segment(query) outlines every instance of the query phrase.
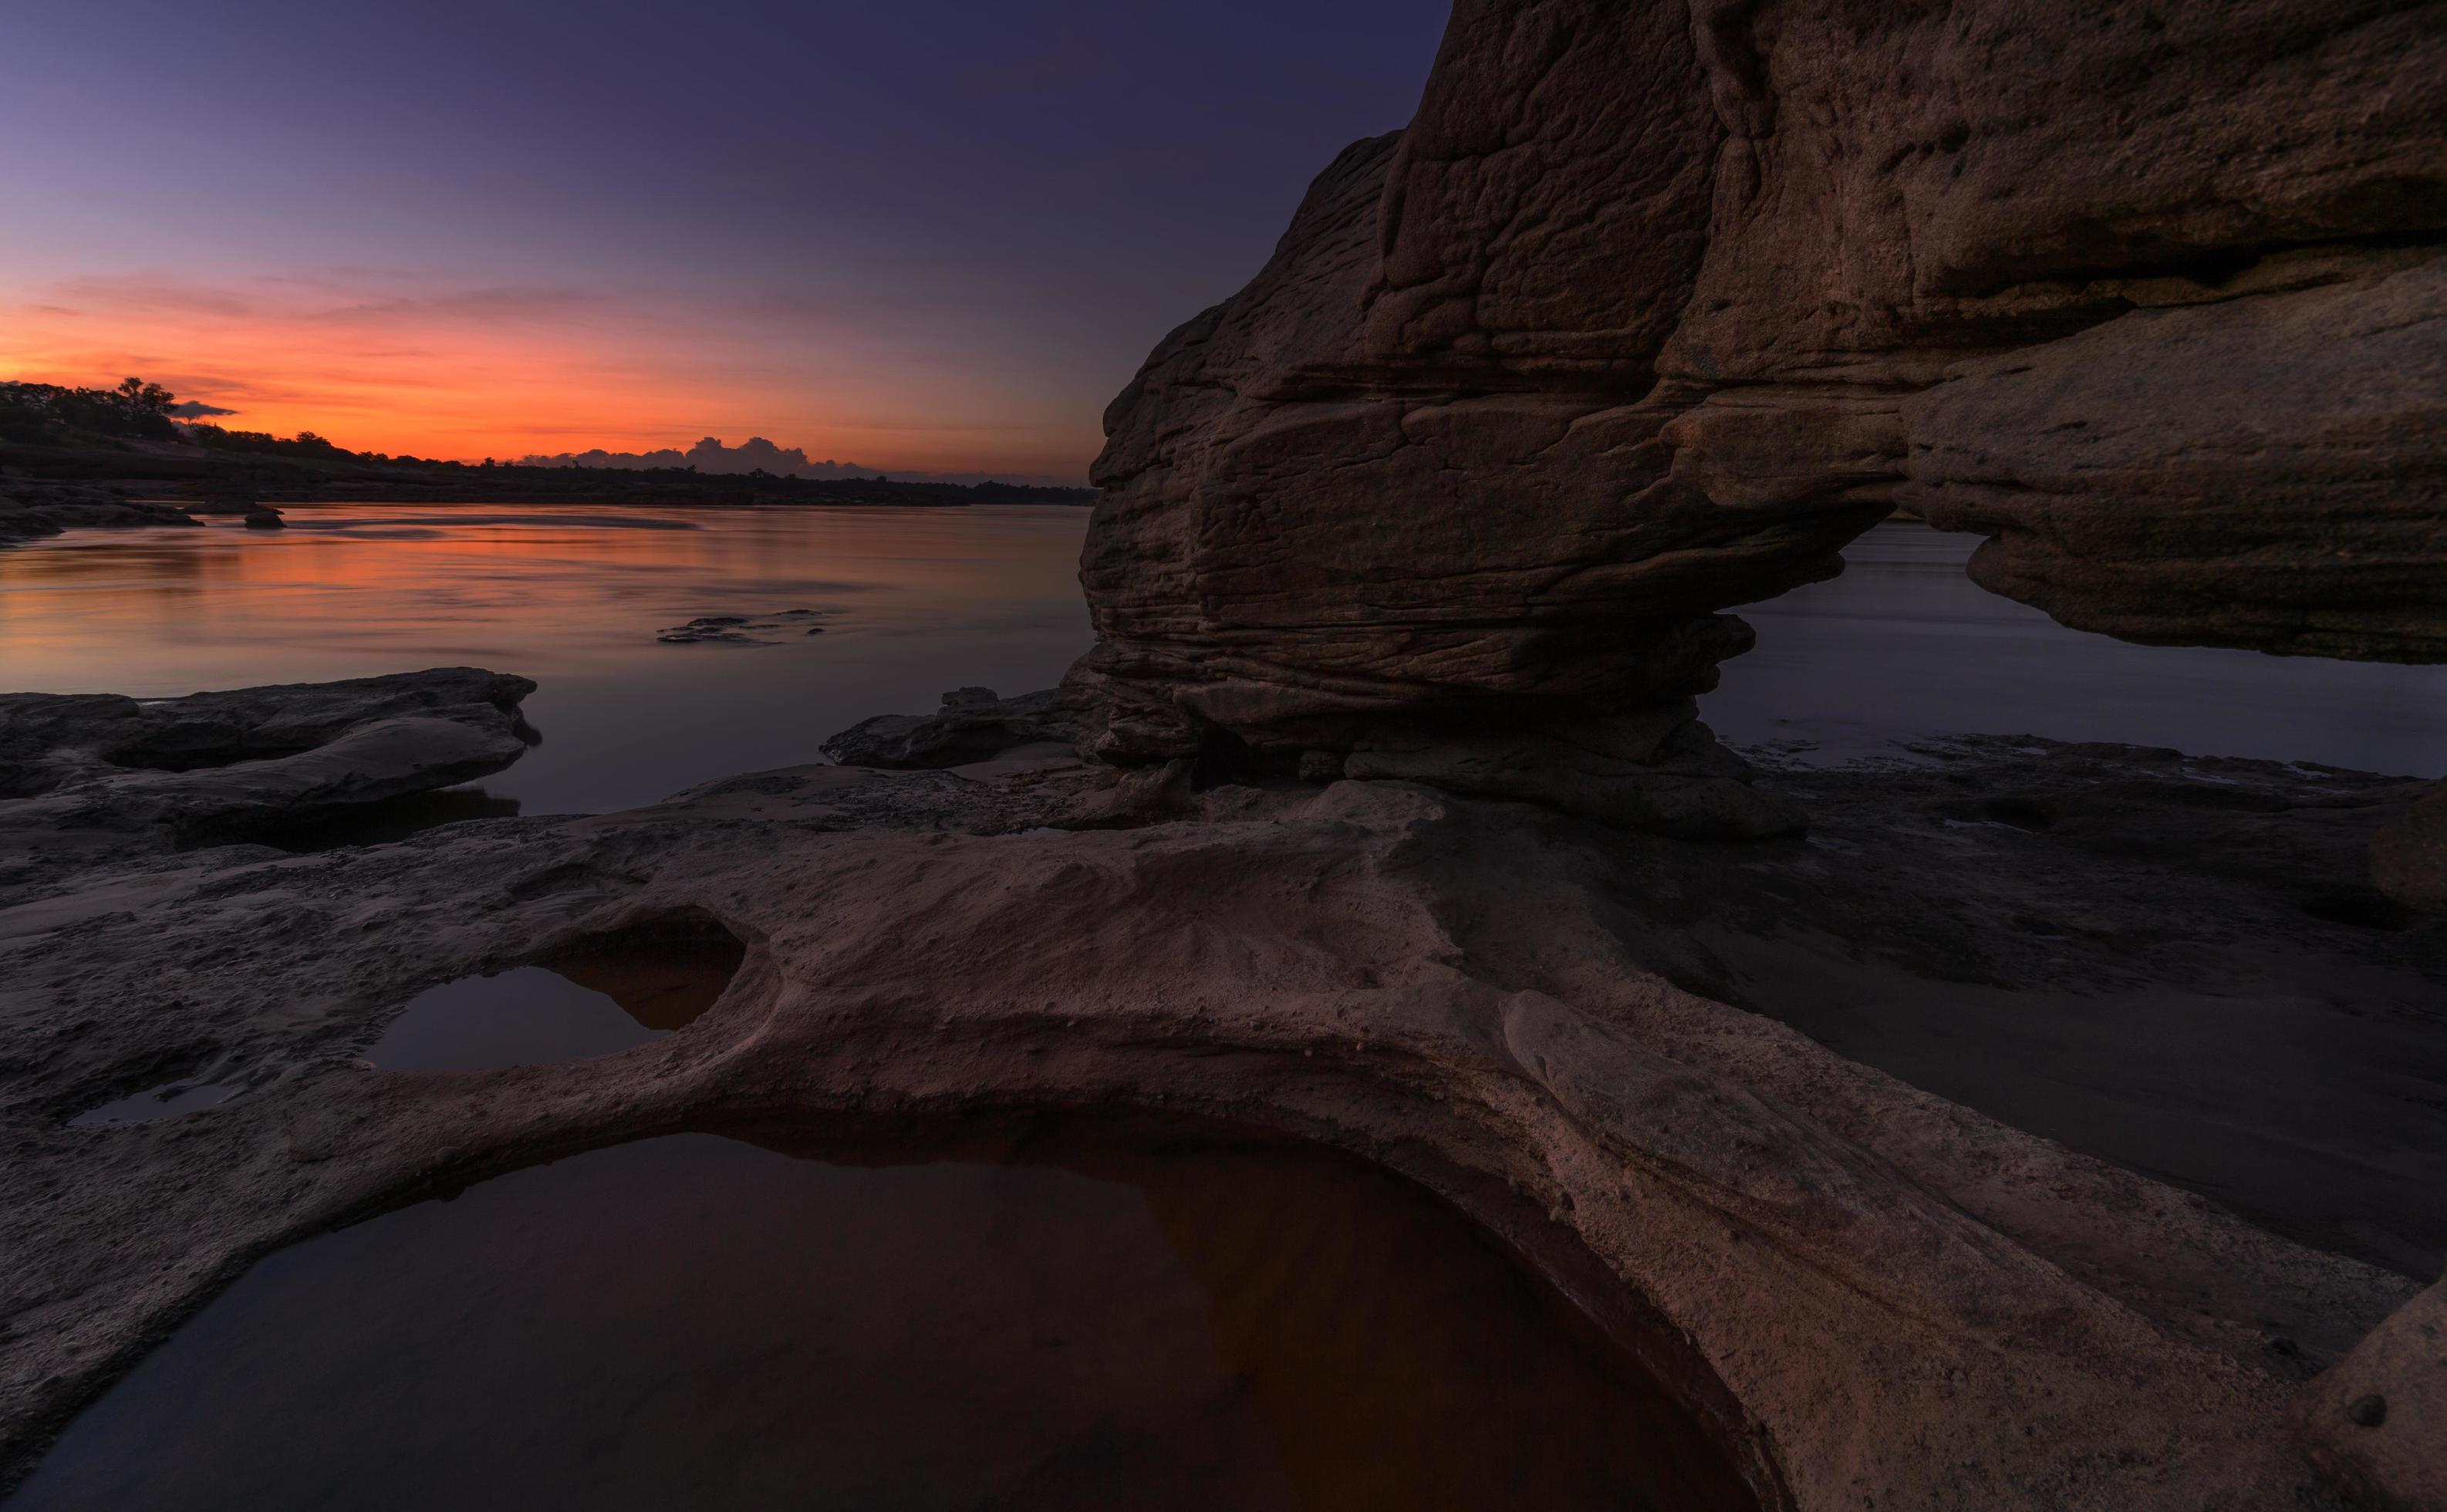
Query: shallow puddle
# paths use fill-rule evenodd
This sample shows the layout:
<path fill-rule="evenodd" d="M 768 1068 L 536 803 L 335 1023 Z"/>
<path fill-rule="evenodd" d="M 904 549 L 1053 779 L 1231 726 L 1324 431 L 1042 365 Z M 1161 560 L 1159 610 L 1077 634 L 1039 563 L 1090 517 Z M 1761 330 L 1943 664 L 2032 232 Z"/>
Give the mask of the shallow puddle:
<path fill-rule="evenodd" d="M 509 1176 L 302 1243 L 263 1260 L 75 1421 L 9 1509 L 824 1506 L 866 1509 L 1711 1509 L 1755 1505 L 1693 1418 L 1457 1213 L 1390 1175 L 1304 1148 L 1103 1146 L 1047 1164 L 955 1162 L 879 1166 L 830 1163 L 709 1135 L 685 1135 L 604 1150 Z"/>
<path fill-rule="evenodd" d="M 647 925 L 591 939 L 548 957 L 542 964 L 444 984 L 410 1000 L 365 1055 L 378 1068 L 413 1071 L 465 1071 L 585 1059 L 627 1049 L 680 1029 L 703 1014 L 718 999 L 744 957 L 744 946 L 709 920 Z"/>

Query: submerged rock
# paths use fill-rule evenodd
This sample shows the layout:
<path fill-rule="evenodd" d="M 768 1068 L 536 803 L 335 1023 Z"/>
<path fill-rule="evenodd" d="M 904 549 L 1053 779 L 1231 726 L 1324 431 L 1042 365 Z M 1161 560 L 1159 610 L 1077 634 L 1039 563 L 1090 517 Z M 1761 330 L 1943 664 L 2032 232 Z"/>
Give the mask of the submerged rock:
<path fill-rule="evenodd" d="M 801 609 L 762 615 L 718 615 L 701 616 L 658 633 L 656 639 L 663 644 L 777 645 L 781 642 L 768 637 L 773 633 L 802 629 L 806 635 L 823 634 L 825 627 L 805 623 L 818 616 L 818 611 Z"/>

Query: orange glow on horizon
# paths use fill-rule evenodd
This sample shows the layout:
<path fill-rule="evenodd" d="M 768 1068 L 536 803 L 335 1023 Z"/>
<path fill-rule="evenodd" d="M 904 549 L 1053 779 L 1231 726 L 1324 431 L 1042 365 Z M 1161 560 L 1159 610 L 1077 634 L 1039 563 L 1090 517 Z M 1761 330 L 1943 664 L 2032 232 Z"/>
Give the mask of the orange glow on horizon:
<path fill-rule="evenodd" d="M 1093 416 L 1010 412 L 1010 399 L 911 363 L 827 356 L 819 338 L 797 349 L 743 310 L 655 308 L 545 291 L 488 290 L 409 293 L 294 279 L 237 293 L 167 279 L 77 279 L 29 299 L 0 293 L 0 379 L 106 387 L 133 374 L 236 414 L 202 417 L 231 428 L 285 435 L 310 429 L 349 449 L 468 462 L 589 450 L 641 451 L 686 446 L 710 434 L 735 445 L 758 435 L 809 456 L 888 471 L 990 472 L 1079 478 L 1099 441 Z"/>

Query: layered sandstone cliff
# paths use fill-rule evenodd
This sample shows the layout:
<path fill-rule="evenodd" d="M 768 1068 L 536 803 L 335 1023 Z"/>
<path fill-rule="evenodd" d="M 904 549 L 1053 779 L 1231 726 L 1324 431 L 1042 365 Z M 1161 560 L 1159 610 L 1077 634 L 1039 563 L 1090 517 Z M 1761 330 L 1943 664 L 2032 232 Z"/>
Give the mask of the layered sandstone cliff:
<path fill-rule="evenodd" d="M 1417 117 L 1405 133 L 1354 145 L 1318 181 L 1271 262 L 1243 292 L 1172 333 L 1112 407 L 1083 575 L 1101 643 L 1072 681 L 1099 709 L 1106 757 L 1417 778 L 1689 833 L 1761 833 L 1790 822 L 1697 725 L 1689 702 L 1751 635 L 1726 610 L 1835 573 L 1844 542 L 1901 502 L 1943 527 L 1988 533 L 1974 576 L 2075 625 L 2136 638 L 2393 660 L 2447 656 L 2447 6 L 2317 0 L 2102 8 L 2001 0 L 1902 8 L 1861 0 L 1461 0 Z"/>

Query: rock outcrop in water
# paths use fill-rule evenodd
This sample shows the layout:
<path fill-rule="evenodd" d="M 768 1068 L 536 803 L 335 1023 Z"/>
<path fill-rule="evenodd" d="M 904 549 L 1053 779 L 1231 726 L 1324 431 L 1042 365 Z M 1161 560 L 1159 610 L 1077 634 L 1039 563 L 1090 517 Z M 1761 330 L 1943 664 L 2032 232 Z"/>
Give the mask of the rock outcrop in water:
<path fill-rule="evenodd" d="M 1901 502 L 1942 526 L 1989 532 L 1973 575 L 2071 623 L 2133 637 L 2394 659 L 2447 656 L 2447 32 L 2433 5 L 2265 0 L 2242 6 L 2105 9 L 2002 3 L 1901 10 L 1866 0 L 1463 1 L 1410 129 L 1350 148 L 1318 181 L 1270 263 L 1245 291 L 1170 334 L 1111 409 L 1084 576 L 1101 644 L 1072 680 L 1107 708 L 1106 757 L 1413 777 L 1465 791 L 1532 798 L 1687 832 L 1763 833 L 1790 820 L 1755 797 L 1682 705 L 1750 635 L 1722 611 L 1834 573 L 1842 543 Z"/>
<path fill-rule="evenodd" d="M 269 828 L 451 786 L 504 768 L 525 753 L 532 734 L 519 718 L 518 706 L 537 686 L 524 678 L 461 667 L 324 684 L 266 687 L 145 701 L 116 695 L 0 694 L 0 896 L 61 866 L 163 844 L 246 838 Z"/>

